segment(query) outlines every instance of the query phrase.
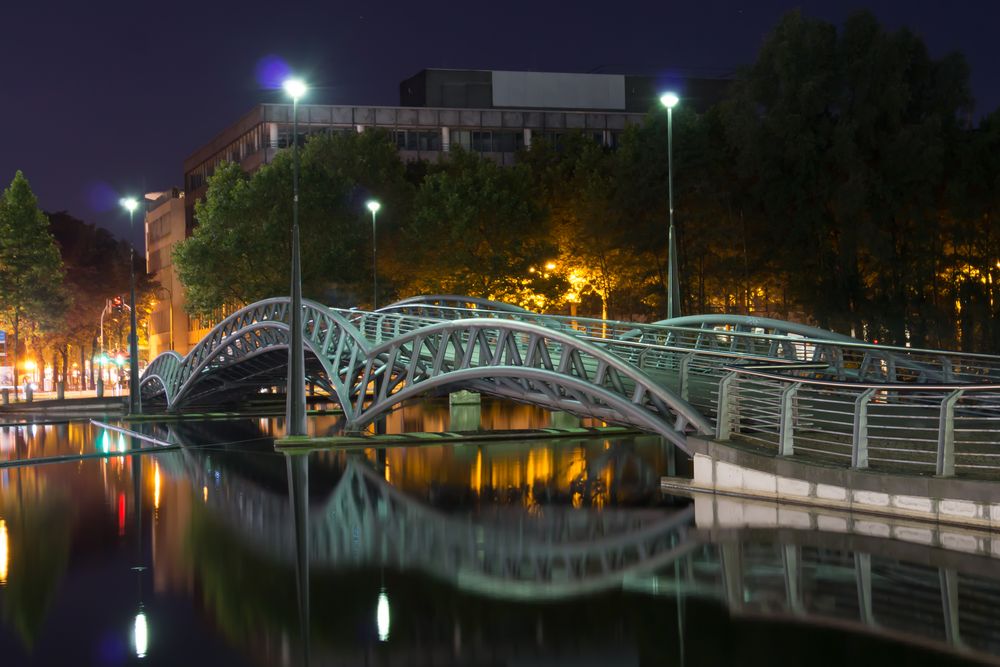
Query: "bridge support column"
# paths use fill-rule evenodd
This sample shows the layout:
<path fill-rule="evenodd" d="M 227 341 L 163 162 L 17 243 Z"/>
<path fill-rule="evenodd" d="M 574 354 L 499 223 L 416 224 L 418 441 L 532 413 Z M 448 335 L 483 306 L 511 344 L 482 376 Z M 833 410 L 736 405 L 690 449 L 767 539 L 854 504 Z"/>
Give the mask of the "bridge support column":
<path fill-rule="evenodd" d="M 737 389 L 735 381 L 737 376 L 737 372 L 730 372 L 720 381 L 716 429 L 716 439 L 722 441 L 729 441 L 733 428 L 734 420 L 738 423 Z"/>
<path fill-rule="evenodd" d="M 867 468 L 869 463 L 868 454 L 868 406 L 876 391 L 873 387 L 859 395 L 855 402 L 855 411 L 853 429 L 852 452 L 852 468 Z"/>
<path fill-rule="evenodd" d="M 940 408 L 936 474 L 940 476 L 954 476 L 955 472 L 954 449 L 954 406 L 963 393 L 963 390 L 959 389 L 950 393 L 942 400 Z"/>
<path fill-rule="evenodd" d="M 794 453 L 794 422 L 795 410 L 794 399 L 800 385 L 796 383 L 790 383 L 781 391 L 781 398 L 779 424 L 779 456 L 792 456 Z"/>
<path fill-rule="evenodd" d="M 865 624 L 871 626 L 875 624 L 873 611 L 872 592 L 871 555 L 867 553 L 856 553 L 854 554 L 855 562 L 856 578 L 858 594 L 858 601 L 860 620 Z"/>
<path fill-rule="evenodd" d="M 959 621 L 958 576 L 956 571 L 952 569 L 942 568 L 939 572 L 946 640 L 950 644 L 954 646 L 961 646 L 961 639 Z"/>
<path fill-rule="evenodd" d="M 679 371 L 678 388 L 681 398 L 686 401 L 690 400 L 690 379 L 689 368 L 691 360 L 695 357 L 694 353 L 689 353 L 682 356 L 679 363 Z"/>
<path fill-rule="evenodd" d="M 479 431 L 481 420 L 481 396 L 477 393 L 464 390 L 449 394 L 449 412 L 450 420 L 449 429 L 453 431 Z"/>
<path fill-rule="evenodd" d="M 787 603 L 790 611 L 794 614 L 803 614 L 803 606 L 801 586 L 800 557 L 800 550 L 798 546 L 786 543 L 783 547 L 782 555 L 785 574 L 785 582 Z"/>
<path fill-rule="evenodd" d="M 572 428 L 579 428 L 581 424 L 581 419 L 575 415 L 565 412 L 557 411 L 555 412 L 551 412 L 550 423 L 553 428 L 569 429 Z"/>
<path fill-rule="evenodd" d="M 720 546 L 726 602 L 732 611 L 741 609 L 744 601 L 743 584 L 743 574 L 741 544 L 737 542 L 725 542 Z"/>

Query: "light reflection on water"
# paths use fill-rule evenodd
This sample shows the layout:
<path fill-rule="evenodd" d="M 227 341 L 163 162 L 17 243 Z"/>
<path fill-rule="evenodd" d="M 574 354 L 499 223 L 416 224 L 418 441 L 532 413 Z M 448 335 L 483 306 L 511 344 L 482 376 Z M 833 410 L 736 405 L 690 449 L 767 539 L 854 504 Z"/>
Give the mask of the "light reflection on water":
<path fill-rule="evenodd" d="M 839 664 L 851 650 L 906 664 L 948 664 L 933 648 L 1000 654 L 1000 627 L 983 608 L 1000 601 L 1000 589 L 981 559 L 880 548 L 811 531 L 803 542 L 772 531 L 713 533 L 710 525 L 694 527 L 686 501 L 661 497 L 658 486 L 668 455 L 657 437 L 631 437 L 455 444 L 312 454 L 308 470 L 308 559 L 297 550 L 285 461 L 265 438 L 283 433 L 280 418 L 142 426 L 156 437 L 171 436 L 191 446 L 183 451 L 4 469 L 0 482 L 0 648 L 6 664 L 56 663 L 80 656 L 85 664 L 124 664 L 142 650 L 145 662 L 168 664 L 296 664 L 303 658 L 302 637 L 308 635 L 314 664 L 378 662 L 409 664 L 523 662 L 613 664 L 774 664 Z M 0 432 L 6 459 L 123 450 L 132 445 L 86 424 L 59 424 Z M 388 433 L 449 428 L 447 405 L 428 404 L 393 413 L 385 424 Z M 519 429 L 549 426 L 548 415 L 535 409 L 484 403 L 482 421 Z M 925 645 L 917 650 L 856 634 L 863 627 Z M 339 428 L 335 415 L 311 419 L 312 432 L 326 434 Z M 845 623 L 841 630 L 813 630 L 789 619 Z M 309 583 L 305 615 L 294 572 L 304 570 Z M 224 440 L 244 443 L 228 450 L 210 446 Z"/>

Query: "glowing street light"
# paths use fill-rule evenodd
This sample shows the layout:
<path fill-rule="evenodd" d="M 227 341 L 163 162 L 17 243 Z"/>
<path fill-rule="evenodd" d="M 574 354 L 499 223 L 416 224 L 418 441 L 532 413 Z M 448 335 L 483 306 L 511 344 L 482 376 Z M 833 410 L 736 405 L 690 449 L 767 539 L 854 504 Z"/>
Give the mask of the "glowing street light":
<path fill-rule="evenodd" d="M 680 297 L 678 280 L 677 255 L 674 222 L 672 148 L 672 110 L 680 101 L 679 97 L 673 92 L 666 92 L 660 98 L 661 104 L 667 109 L 668 121 L 668 184 L 669 224 L 668 247 L 668 318 L 680 316 Z"/>
<path fill-rule="evenodd" d="M 304 96 L 307 91 L 307 85 L 300 79 L 296 78 L 292 78 L 284 81 L 282 85 L 287 94 L 295 101 Z"/>
<path fill-rule="evenodd" d="M 139 392 L 138 355 L 135 282 L 134 263 L 134 248 L 130 243 L 130 328 L 129 351 L 131 361 L 130 365 L 129 394 L 129 414 L 136 414 L 141 413 L 141 396 Z M 134 212 L 139 205 L 138 199 L 132 197 L 121 198 L 120 203 L 129 213 L 130 229 L 133 225 Z"/>
<path fill-rule="evenodd" d="M 376 243 L 376 213 L 380 210 L 381 206 L 379 202 L 375 200 L 369 200 L 366 205 L 372 216 L 372 237 L 373 259 L 373 310 L 377 309 L 377 274 Z"/>
<path fill-rule="evenodd" d="M 302 309 L 300 245 L 298 215 L 299 190 L 298 186 L 299 174 L 299 158 L 297 124 L 297 101 L 307 93 L 307 86 L 301 79 L 291 78 L 283 82 L 283 88 L 293 101 L 293 205 L 290 338 L 287 386 L 286 423 L 286 434 L 290 436 L 306 436 L 306 409 Z"/>

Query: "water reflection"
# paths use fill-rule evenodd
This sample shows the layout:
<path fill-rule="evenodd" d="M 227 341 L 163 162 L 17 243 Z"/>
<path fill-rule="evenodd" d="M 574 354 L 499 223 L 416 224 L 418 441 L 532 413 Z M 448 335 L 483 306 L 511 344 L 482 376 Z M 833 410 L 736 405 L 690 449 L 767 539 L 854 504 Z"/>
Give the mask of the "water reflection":
<path fill-rule="evenodd" d="M 689 501 L 661 497 L 658 487 L 670 459 L 657 438 L 623 438 L 428 446 L 290 456 L 275 453 L 266 435 L 281 424 L 255 421 L 149 424 L 149 434 L 186 445 L 183 451 L 11 469 L 0 498 L 0 538 L 7 535 L 6 585 L 0 586 L 0 654 L 13 657 L 3 664 L 68 662 L 120 664 L 130 659 L 167 664 L 474 664 L 506 662 L 620 664 L 842 664 L 866 655 L 901 664 L 957 664 L 964 658 L 1000 655 L 1000 625 L 993 614 L 1000 597 L 994 559 L 886 539 L 816 530 L 829 522 L 722 525 L 717 505 L 707 514 Z M 46 456 L 68 446 L 48 436 Z M 102 447 L 98 431 L 86 451 Z"/>

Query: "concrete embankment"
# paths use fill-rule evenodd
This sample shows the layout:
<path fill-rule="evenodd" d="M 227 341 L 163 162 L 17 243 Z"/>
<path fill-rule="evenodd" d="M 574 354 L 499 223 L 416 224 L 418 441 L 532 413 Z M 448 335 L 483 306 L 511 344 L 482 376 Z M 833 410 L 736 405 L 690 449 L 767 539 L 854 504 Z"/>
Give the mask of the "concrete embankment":
<path fill-rule="evenodd" d="M 1000 531 L 1000 482 L 965 478 L 927 476 L 836 467 L 793 457 L 780 457 L 730 443 L 721 443 L 706 438 L 690 437 L 693 454 L 693 479 L 663 478 L 663 490 L 685 489 L 753 498 L 763 498 L 836 509 L 918 519 L 955 525 L 971 526 Z"/>

